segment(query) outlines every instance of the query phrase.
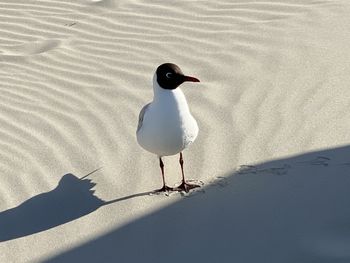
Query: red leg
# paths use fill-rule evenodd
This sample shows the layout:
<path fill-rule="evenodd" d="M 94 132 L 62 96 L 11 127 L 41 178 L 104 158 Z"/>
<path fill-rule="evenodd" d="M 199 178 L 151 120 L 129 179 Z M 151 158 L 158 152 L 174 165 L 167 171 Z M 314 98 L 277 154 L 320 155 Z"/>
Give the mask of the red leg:
<path fill-rule="evenodd" d="M 163 186 L 162 188 L 155 191 L 156 192 L 165 192 L 174 190 L 173 188 L 166 186 L 165 180 L 164 169 L 164 164 L 160 156 L 159 158 L 159 162 L 161 170 L 162 178 L 163 182 Z"/>
<path fill-rule="evenodd" d="M 195 188 L 200 187 L 200 185 L 187 183 L 185 180 L 183 165 L 184 164 L 182 152 L 180 152 L 180 156 L 179 161 L 181 167 L 182 177 L 182 182 L 179 186 L 175 188 L 175 190 L 188 192 L 192 189 Z"/>

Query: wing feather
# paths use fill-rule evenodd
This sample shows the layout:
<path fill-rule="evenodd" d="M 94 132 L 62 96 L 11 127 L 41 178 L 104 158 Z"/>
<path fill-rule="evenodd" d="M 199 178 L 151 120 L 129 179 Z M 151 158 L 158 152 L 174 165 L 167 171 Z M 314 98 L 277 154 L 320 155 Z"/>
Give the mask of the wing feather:
<path fill-rule="evenodd" d="M 142 128 L 144 116 L 146 111 L 150 104 L 151 103 L 149 103 L 145 105 L 141 110 L 139 114 L 138 126 L 137 127 L 137 132 Z"/>

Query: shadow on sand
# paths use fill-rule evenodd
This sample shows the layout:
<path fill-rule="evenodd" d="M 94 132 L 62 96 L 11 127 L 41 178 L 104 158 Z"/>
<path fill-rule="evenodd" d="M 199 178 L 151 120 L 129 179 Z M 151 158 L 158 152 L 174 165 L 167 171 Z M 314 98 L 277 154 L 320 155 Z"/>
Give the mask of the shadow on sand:
<path fill-rule="evenodd" d="M 103 206 L 136 197 L 149 194 L 149 192 L 141 193 L 128 196 L 109 201 L 104 201 L 95 196 L 92 189 L 96 184 L 85 178 L 100 169 L 98 169 L 80 178 L 70 173 L 63 176 L 56 188 L 49 192 L 40 194 L 29 199 L 16 207 L 0 212 L 0 242 L 2 242 L 34 234 L 61 225 L 79 218 L 92 212 Z"/>
<path fill-rule="evenodd" d="M 220 183 L 207 186 L 204 194 L 195 194 L 165 208 L 139 219 L 88 242 L 45 261 L 46 262 L 154 262 L 229 262 L 252 263 L 258 262 L 281 263 L 323 263 L 327 262 L 338 263 L 350 262 L 350 146 L 303 154 L 297 156 L 245 167 L 228 175 Z"/>

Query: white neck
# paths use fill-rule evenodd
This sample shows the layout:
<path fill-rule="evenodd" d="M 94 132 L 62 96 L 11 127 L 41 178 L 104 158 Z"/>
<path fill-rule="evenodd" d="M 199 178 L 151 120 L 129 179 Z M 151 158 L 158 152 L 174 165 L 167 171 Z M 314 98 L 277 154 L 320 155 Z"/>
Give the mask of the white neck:
<path fill-rule="evenodd" d="M 153 88 L 154 94 L 153 103 L 175 103 L 182 106 L 183 110 L 184 110 L 188 109 L 187 102 L 184 94 L 180 88 L 172 89 L 173 90 L 164 89 L 160 87 L 157 81 L 156 74 L 153 77 Z"/>

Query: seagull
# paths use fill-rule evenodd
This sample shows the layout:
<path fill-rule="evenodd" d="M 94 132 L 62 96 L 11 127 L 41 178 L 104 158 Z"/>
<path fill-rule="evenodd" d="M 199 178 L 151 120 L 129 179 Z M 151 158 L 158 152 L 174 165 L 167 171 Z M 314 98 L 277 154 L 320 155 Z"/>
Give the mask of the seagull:
<path fill-rule="evenodd" d="M 199 129 L 196 121 L 191 114 L 184 94 L 179 87 L 183 82 L 200 82 L 198 78 L 184 75 L 180 68 L 176 65 L 172 63 L 164 63 L 157 68 L 153 78 L 153 93 L 154 91 L 153 101 L 144 106 L 140 112 L 136 134 L 139 145 L 146 150 L 154 154 L 159 158 L 159 163 L 164 187 L 154 192 L 183 191 L 188 192 L 192 189 L 200 186 L 192 183 L 186 182 L 184 174 L 183 164 L 184 164 L 182 151 L 194 142 L 198 134 Z M 175 155 L 179 154 L 179 162 L 181 167 L 182 179 L 182 183 L 178 186 L 173 188 L 166 185 L 164 173 L 164 165 L 162 157 Z"/>

